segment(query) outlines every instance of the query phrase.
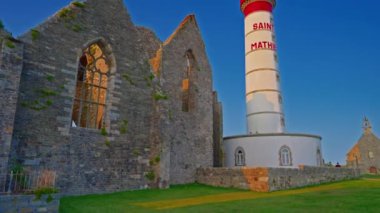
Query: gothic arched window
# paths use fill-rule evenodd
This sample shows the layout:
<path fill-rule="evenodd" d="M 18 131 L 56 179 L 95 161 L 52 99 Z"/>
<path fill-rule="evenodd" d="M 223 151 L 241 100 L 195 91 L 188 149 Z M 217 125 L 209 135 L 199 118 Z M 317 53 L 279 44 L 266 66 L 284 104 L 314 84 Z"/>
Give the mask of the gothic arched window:
<path fill-rule="evenodd" d="M 235 154 L 235 166 L 245 166 L 245 153 L 243 149 L 244 148 L 239 147 L 237 149 L 236 147 Z"/>
<path fill-rule="evenodd" d="M 190 109 L 190 77 L 192 69 L 192 58 L 194 57 L 190 49 L 185 53 L 186 61 L 186 68 L 184 77 L 182 81 L 182 111 L 184 112 L 188 112 Z"/>
<path fill-rule="evenodd" d="M 110 72 L 109 61 L 103 50 L 102 46 L 98 43 L 94 43 L 84 50 L 80 59 L 77 74 L 77 78 L 74 102 L 72 114 L 72 127 L 78 127 L 100 129 L 104 126 L 104 117 L 106 106 L 106 98 L 109 74 Z"/>
<path fill-rule="evenodd" d="M 282 146 L 280 149 L 279 153 L 280 165 L 281 166 L 292 166 L 292 156 L 290 148 L 287 146 Z"/>
<path fill-rule="evenodd" d="M 191 102 L 190 85 L 191 83 L 190 78 L 191 80 L 192 73 L 195 63 L 195 58 L 193 54 L 191 49 L 190 49 L 185 52 L 186 61 L 186 69 L 184 78 L 182 82 L 182 111 L 185 112 L 189 112 L 191 107 L 190 108 Z"/>

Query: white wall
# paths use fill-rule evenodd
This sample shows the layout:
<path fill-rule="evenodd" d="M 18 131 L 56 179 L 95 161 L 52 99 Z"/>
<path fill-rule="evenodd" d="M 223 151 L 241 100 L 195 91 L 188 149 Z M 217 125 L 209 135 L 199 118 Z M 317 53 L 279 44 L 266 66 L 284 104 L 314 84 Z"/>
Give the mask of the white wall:
<path fill-rule="evenodd" d="M 259 49 L 252 51 L 251 46 L 252 44 L 260 42 L 266 42 L 275 43 L 274 36 L 274 30 L 272 16 L 271 12 L 262 11 L 258 11 L 248 15 L 245 19 L 245 51 L 246 55 L 245 59 L 246 63 L 246 94 L 247 118 L 248 134 L 277 133 L 281 133 L 285 131 L 285 127 L 282 121 L 283 117 L 282 104 L 279 100 L 279 95 L 281 97 L 280 86 L 276 76 L 279 75 L 277 61 L 275 57 L 276 53 L 276 50 L 270 49 Z M 272 27 L 263 29 L 254 29 L 255 23 L 256 25 L 263 24 L 268 24 Z"/>
<path fill-rule="evenodd" d="M 315 166 L 319 166 L 321 162 L 317 162 L 317 150 L 320 149 L 322 156 L 321 143 L 321 138 L 317 136 L 312 136 L 292 134 L 270 134 L 266 135 L 245 136 L 225 138 L 223 142 L 225 151 L 225 165 L 228 167 L 235 167 L 235 152 L 236 148 L 240 147 L 244 149 L 246 166 L 251 167 L 280 167 L 279 151 L 281 147 L 285 145 L 290 148 L 292 156 L 292 167 L 296 168 L 300 165 Z"/>

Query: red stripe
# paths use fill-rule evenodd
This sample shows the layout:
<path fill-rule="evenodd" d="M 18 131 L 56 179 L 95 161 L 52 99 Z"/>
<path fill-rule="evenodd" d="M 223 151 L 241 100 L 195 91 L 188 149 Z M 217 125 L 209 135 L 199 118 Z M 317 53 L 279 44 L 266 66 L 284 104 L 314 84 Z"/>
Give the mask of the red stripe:
<path fill-rule="evenodd" d="M 246 6 L 243 12 L 245 16 L 247 16 L 252 13 L 258 11 L 265 11 L 272 12 L 273 8 L 273 5 L 270 3 L 266 1 L 255 1 Z"/>

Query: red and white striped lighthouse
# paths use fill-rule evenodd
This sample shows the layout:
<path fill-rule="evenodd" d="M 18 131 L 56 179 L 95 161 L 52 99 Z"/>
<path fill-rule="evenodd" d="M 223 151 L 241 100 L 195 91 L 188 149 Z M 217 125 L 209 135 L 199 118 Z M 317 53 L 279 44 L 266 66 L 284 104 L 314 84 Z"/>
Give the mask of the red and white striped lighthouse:
<path fill-rule="evenodd" d="M 278 67 L 273 17 L 272 12 L 276 4 L 276 0 L 240 0 L 241 10 L 245 17 L 245 52 L 246 74 L 246 98 L 247 114 L 248 134 L 283 133 L 285 129 L 284 115 L 282 109 L 282 98 L 280 88 L 280 79 Z"/>
<path fill-rule="evenodd" d="M 274 167 L 297 168 L 301 165 L 318 166 L 322 166 L 321 137 L 316 135 L 291 133 L 286 133 L 285 128 L 284 115 L 282 109 L 282 100 L 280 88 L 280 79 L 277 60 L 276 46 L 272 11 L 276 4 L 276 0 L 240 0 L 241 9 L 245 17 L 245 44 L 246 66 L 246 96 L 247 112 L 248 134 L 234 136 L 224 137 L 223 141 L 225 153 L 225 165 L 228 167 L 238 167 L 242 166 L 255 167 Z"/>

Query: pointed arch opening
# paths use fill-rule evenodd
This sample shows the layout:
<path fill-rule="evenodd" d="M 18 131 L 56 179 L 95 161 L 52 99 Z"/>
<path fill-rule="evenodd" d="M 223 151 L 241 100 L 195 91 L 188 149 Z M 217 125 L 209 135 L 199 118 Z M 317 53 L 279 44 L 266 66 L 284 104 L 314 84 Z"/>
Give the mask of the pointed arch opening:
<path fill-rule="evenodd" d="M 72 113 L 72 127 L 79 127 L 93 129 L 102 129 L 105 125 L 105 115 L 107 103 L 106 104 L 107 96 L 107 91 L 109 87 L 110 69 L 110 59 L 106 53 L 105 47 L 101 41 L 90 43 L 82 52 L 79 61 L 77 72 L 77 76 L 75 94 Z"/>
<path fill-rule="evenodd" d="M 182 111 L 184 112 L 188 112 L 193 111 L 196 107 L 196 94 L 198 91 L 196 81 L 197 83 L 197 73 L 194 71 L 200 71 L 199 66 L 194 55 L 192 50 L 188 49 L 185 53 L 184 58 L 185 56 L 186 62 L 186 67 L 182 80 Z"/>

